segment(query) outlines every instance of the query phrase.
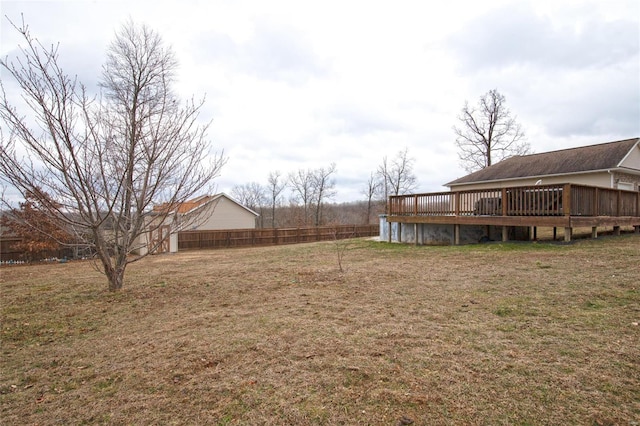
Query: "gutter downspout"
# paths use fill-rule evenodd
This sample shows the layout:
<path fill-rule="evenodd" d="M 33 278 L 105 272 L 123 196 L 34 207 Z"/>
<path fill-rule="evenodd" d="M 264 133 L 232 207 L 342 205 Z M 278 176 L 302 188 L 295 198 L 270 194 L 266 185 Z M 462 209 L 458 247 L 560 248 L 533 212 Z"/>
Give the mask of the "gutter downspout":
<path fill-rule="evenodd" d="M 610 188 L 614 189 L 614 176 L 610 169 L 607 169 L 607 172 L 610 176 Z"/>

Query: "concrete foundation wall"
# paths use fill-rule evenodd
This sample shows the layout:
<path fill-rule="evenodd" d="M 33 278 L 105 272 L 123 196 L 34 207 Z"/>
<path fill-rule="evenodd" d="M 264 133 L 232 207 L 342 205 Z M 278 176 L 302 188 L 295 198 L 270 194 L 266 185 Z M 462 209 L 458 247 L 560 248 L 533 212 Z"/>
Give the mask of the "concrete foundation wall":
<path fill-rule="evenodd" d="M 455 244 L 455 225 L 429 224 L 411 224 L 391 222 L 391 241 L 422 245 L 451 245 Z M 502 241 L 502 226 L 473 225 L 460 225 L 459 244 L 469 244 L 490 241 Z M 525 240 L 529 238 L 529 231 L 527 227 L 508 227 L 508 240 Z M 386 219 L 386 215 L 380 215 L 380 241 L 389 241 L 389 224 Z M 399 239 L 399 229 L 401 234 Z"/>

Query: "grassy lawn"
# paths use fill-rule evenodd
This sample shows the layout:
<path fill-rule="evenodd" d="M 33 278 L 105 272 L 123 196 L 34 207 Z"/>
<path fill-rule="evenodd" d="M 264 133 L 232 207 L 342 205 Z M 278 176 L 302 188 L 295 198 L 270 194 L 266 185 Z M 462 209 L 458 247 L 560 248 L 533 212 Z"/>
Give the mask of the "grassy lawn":
<path fill-rule="evenodd" d="M 0 420 L 4 425 L 44 424 L 255 424 L 272 425 L 338 424 L 423 425 L 476 424 L 536 424 L 638 425 L 640 414 L 640 235 L 579 240 L 569 245 L 546 243 L 496 243 L 455 247 L 420 247 L 375 242 L 365 239 L 348 241 L 340 273 L 335 242 L 276 247 L 188 252 L 150 257 L 129 267 L 123 292 L 108 293 L 104 277 L 88 262 L 0 268 L 1 328 Z"/>

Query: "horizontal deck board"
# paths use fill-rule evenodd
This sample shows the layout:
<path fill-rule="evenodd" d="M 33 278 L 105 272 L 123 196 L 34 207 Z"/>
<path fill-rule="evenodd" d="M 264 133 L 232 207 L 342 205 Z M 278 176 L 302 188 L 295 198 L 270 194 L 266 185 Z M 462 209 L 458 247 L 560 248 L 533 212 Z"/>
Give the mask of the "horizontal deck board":
<path fill-rule="evenodd" d="M 387 217 L 387 222 L 410 223 L 443 224 L 458 225 L 482 225 L 505 226 L 535 226 L 560 227 L 627 226 L 640 226 L 640 217 L 624 216 L 617 217 L 607 216 L 500 216 L 444 215 L 440 216 L 436 215 L 392 215 Z"/>

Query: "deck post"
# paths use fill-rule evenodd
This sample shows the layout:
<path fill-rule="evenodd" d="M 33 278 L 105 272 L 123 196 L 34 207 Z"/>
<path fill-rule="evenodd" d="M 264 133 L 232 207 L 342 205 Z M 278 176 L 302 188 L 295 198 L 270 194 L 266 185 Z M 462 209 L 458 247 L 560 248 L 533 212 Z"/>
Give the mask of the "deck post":
<path fill-rule="evenodd" d="M 563 215 L 566 216 L 570 216 L 571 212 L 571 184 L 564 184 L 563 187 L 563 196 L 562 194 L 563 201 Z"/>
<path fill-rule="evenodd" d="M 502 212 L 502 216 L 507 216 L 508 214 L 507 192 L 507 188 L 502 188 L 501 193 L 501 202 Z"/>
<path fill-rule="evenodd" d="M 614 225 L 613 230 L 615 236 L 620 236 L 621 231 L 621 227 L 619 226 L 615 226 Z"/>
<path fill-rule="evenodd" d="M 564 240 L 565 242 L 569 242 L 571 241 L 572 233 L 572 227 L 565 227 L 564 230 Z"/>
<path fill-rule="evenodd" d="M 398 242 L 401 243 L 402 241 L 402 224 L 401 222 L 397 222 L 398 226 L 397 224 Z"/>
<path fill-rule="evenodd" d="M 554 226 L 553 229 L 553 240 L 555 241 L 557 237 L 557 227 Z"/>
<path fill-rule="evenodd" d="M 640 225 L 636 225 L 635 227 L 634 225 L 635 234 L 640 234 Z"/>
<path fill-rule="evenodd" d="M 563 215 L 570 219 L 571 211 L 571 184 L 563 184 Z M 572 227 L 564 227 L 564 242 L 570 242 L 572 237 Z"/>
<path fill-rule="evenodd" d="M 503 224 L 502 229 L 502 241 L 504 242 L 508 241 L 508 226 L 504 226 Z"/>
<path fill-rule="evenodd" d="M 416 223 L 414 223 L 414 235 L 415 245 L 418 246 L 418 224 Z"/>
<path fill-rule="evenodd" d="M 598 235 L 597 230 L 597 226 L 593 226 L 592 229 L 591 238 L 593 239 L 597 239 Z"/>
<path fill-rule="evenodd" d="M 460 224 L 455 224 L 454 227 L 454 245 L 459 245 L 460 243 Z"/>
<path fill-rule="evenodd" d="M 388 221 L 387 220 L 388 230 L 388 242 L 391 243 L 392 241 L 392 222 Z"/>

